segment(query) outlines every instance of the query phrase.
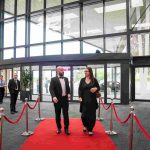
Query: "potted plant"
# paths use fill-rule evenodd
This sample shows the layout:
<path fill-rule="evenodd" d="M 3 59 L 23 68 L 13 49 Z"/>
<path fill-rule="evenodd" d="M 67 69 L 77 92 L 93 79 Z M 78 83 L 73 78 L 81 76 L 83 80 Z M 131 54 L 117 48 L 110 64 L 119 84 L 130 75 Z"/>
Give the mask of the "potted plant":
<path fill-rule="evenodd" d="M 21 100 L 24 101 L 26 97 L 27 98 L 30 99 L 30 89 L 32 81 L 32 75 L 30 70 L 26 69 L 22 71 L 21 74 Z"/>

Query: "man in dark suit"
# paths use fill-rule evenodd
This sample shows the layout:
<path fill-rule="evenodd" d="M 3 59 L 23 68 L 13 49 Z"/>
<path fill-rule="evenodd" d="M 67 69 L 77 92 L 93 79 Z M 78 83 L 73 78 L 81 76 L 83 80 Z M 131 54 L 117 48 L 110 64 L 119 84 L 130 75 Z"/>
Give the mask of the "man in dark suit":
<path fill-rule="evenodd" d="M 11 100 L 10 104 L 10 108 L 11 114 L 14 114 L 18 112 L 16 109 L 16 103 L 19 91 L 20 91 L 20 81 L 16 78 L 18 77 L 16 73 L 13 74 L 13 79 L 10 79 L 8 84 L 8 88 L 10 93 L 10 100 Z"/>
<path fill-rule="evenodd" d="M 49 86 L 50 93 L 52 97 L 52 100 L 54 104 L 55 111 L 55 115 L 57 127 L 57 134 L 60 134 L 61 132 L 61 127 L 62 129 L 61 122 L 61 117 L 60 119 L 61 111 L 61 107 L 63 111 L 64 121 L 64 130 L 66 134 L 66 135 L 70 135 L 69 128 L 69 117 L 68 112 L 69 104 L 68 100 L 70 100 L 70 90 L 68 78 L 64 77 L 64 68 L 60 66 L 56 68 L 56 70 L 57 76 L 52 78 L 51 80 L 50 87 Z"/>

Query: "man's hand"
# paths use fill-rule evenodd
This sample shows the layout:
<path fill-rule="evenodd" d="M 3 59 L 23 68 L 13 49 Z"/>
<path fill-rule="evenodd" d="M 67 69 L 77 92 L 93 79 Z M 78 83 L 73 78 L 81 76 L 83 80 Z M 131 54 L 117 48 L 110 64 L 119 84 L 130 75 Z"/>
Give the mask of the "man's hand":
<path fill-rule="evenodd" d="M 58 102 L 58 99 L 55 97 L 53 97 L 53 102 L 56 103 Z"/>
<path fill-rule="evenodd" d="M 69 93 L 68 95 L 68 99 L 70 102 L 71 98 L 71 95 Z"/>
<path fill-rule="evenodd" d="M 79 101 L 82 102 L 82 98 L 80 97 L 79 96 Z"/>

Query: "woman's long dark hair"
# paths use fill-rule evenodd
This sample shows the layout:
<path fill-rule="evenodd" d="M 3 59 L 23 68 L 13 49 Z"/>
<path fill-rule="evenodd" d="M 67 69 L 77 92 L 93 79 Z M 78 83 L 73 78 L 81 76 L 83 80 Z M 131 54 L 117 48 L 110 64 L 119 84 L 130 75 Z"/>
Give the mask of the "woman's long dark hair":
<path fill-rule="evenodd" d="M 93 72 L 91 67 L 86 67 L 86 70 L 87 68 L 90 74 L 90 78 L 93 83 L 94 81 L 94 77 Z"/>

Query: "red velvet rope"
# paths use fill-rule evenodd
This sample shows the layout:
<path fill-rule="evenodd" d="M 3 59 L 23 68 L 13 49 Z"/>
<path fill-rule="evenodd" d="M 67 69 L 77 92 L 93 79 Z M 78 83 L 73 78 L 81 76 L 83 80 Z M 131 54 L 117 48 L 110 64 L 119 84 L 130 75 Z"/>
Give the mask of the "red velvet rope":
<path fill-rule="evenodd" d="M 28 104 L 27 104 L 30 109 L 35 109 L 35 108 L 39 101 L 37 97 L 37 99 L 35 105 L 33 107 Z"/>
<path fill-rule="evenodd" d="M 147 138 L 148 139 L 150 140 L 150 135 L 149 134 L 144 128 L 140 122 L 137 116 L 135 114 L 133 115 L 135 120 L 138 125 L 138 126 L 143 133 Z"/>
<path fill-rule="evenodd" d="M 131 115 L 132 114 L 128 114 L 127 118 L 123 121 L 120 119 L 116 111 L 116 109 L 113 103 L 112 102 L 112 107 L 114 111 L 116 119 L 117 119 L 119 123 L 124 124 L 130 119 Z"/>
<path fill-rule="evenodd" d="M 27 104 L 25 103 L 21 113 L 18 118 L 17 120 L 13 121 L 11 120 L 6 116 L 5 115 L 3 116 L 6 121 L 12 124 L 15 124 L 19 122 L 19 121 L 22 117 L 26 108 Z"/>
<path fill-rule="evenodd" d="M 104 109 L 107 110 L 110 108 L 111 104 L 110 102 L 110 105 L 107 107 L 105 107 L 105 105 L 101 97 L 100 99 L 101 103 Z"/>

